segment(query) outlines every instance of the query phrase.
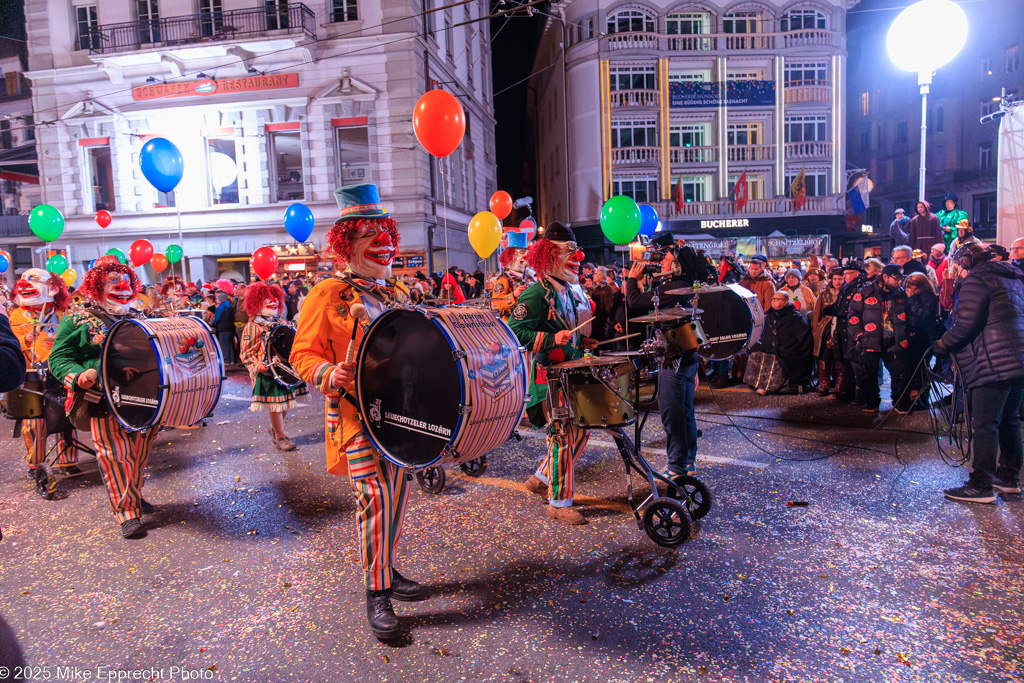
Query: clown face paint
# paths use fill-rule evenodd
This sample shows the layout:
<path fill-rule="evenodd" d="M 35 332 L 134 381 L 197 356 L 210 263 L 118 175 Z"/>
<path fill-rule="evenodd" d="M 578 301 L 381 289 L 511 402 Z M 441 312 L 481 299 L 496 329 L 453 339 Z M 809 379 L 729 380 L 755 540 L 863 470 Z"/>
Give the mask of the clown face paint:
<path fill-rule="evenodd" d="M 104 281 L 102 299 L 96 303 L 108 313 L 112 315 L 124 315 L 130 310 L 132 302 L 136 299 L 136 294 L 133 290 L 129 276 L 123 273 L 113 271 L 106 274 Z"/>
<path fill-rule="evenodd" d="M 57 290 L 49 287 L 48 282 L 51 276 L 48 272 L 37 268 L 33 268 L 25 271 L 16 284 L 17 303 L 22 307 L 31 308 L 37 308 L 53 302 Z"/>
<path fill-rule="evenodd" d="M 386 279 L 391 276 L 392 263 L 396 252 L 390 233 L 378 226 L 372 225 L 363 228 L 359 235 L 352 242 L 352 257 L 349 263 L 349 268 L 355 275 L 381 280 Z"/>
<path fill-rule="evenodd" d="M 276 297 L 264 299 L 263 307 L 260 310 L 259 315 L 263 317 L 271 318 L 279 316 L 280 302 Z"/>
<path fill-rule="evenodd" d="M 558 248 L 555 254 L 550 275 L 572 284 L 578 284 L 580 270 L 584 257 L 583 251 L 578 250 L 576 242 L 555 242 Z"/>
<path fill-rule="evenodd" d="M 521 276 L 525 274 L 527 270 L 526 260 L 527 250 L 525 249 L 515 249 L 515 253 L 512 258 L 507 270 Z"/>

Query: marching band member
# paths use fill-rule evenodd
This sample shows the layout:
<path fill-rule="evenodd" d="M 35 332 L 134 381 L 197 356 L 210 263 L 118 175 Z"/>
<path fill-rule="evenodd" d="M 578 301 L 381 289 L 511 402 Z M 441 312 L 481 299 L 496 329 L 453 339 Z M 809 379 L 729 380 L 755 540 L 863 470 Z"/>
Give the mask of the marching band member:
<path fill-rule="evenodd" d="M 45 364 L 49 358 L 60 319 L 64 316 L 70 302 L 66 284 L 61 277 L 33 267 L 25 271 L 16 285 L 16 301 L 18 305 L 11 314 L 10 321 L 13 331 L 19 340 L 27 362 L 27 367 L 31 370 L 36 363 Z M 27 419 L 22 422 L 22 435 L 26 445 L 29 475 L 34 478 L 36 468 L 45 458 L 47 432 L 44 418 Z M 58 443 L 58 459 L 54 466 L 70 468 L 77 466 L 77 450 L 61 439 Z"/>
<path fill-rule="evenodd" d="M 577 247 L 573 231 L 561 223 L 555 222 L 530 246 L 526 259 L 539 278 L 522 293 L 511 314 L 510 327 L 530 353 L 530 401 L 526 411 L 535 427 L 548 427 L 546 458 L 537 471 L 525 484 L 528 490 L 547 499 L 546 516 L 567 524 L 578 525 L 588 521 L 577 511 L 573 510 L 573 469 L 588 439 L 588 430 L 574 425 L 569 421 L 548 421 L 543 410 L 547 394 L 546 366 L 581 357 L 584 348 L 594 348 L 597 342 L 586 335 L 589 325 L 575 332 L 569 331 L 592 317 L 592 309 L 584 291 L 579 285 L 579 269 L 584 257 Z"/>
<path fill-rule="evenodd" d="M 327 406 L 325 428 L 328 472 L 341 476 L 347 473 L 356 498 L 357 526 L 366 593 L 367 616 L 371 630 L 377 638 L 386 639 L 399 635 L 399 624 L 390 600 L 423 600 L 427 593 L 420 584 L 402 577 L 393 566 L 408 497 L 407 471 L 382 458 L 372 447 L 364 433 L 354 405 L 349 400 L 354 390 L 355 364 L 346 360 L 347 348 L 360 340 L 365 322 L 356 321 L 350 310 L 358 302 L 365 306 L 369 319 L 380 315 L 387 300 L 408 300 L 408 290 L 391 276 L 391 266 L 400 237 L 395 221 L 381 206 L 376 185 L 366 184 L 339 188 L 335 193 L 342 214 L 326 237 L 336 257 L 349 263 L 344 277 L 322 280 L 306 297 L 292 349 L 291 363 L 298 374 L 325 394 Z M 363 294 L 355 285 L 374 294 Z"/>
<path fill-rule="evenodd" d="M 191 307 L 191 301 L 186 300 L 185 284 L 180 276 L 174 275 L 166 278 L 160 289 L 160 294 L 163 300 L 166 309 L 171 312 Z"/>
<path fill-rule="evenodd" d="M 66 315 L 61 321 L 50 356 L 51 373 L 62 379 L 73 400 L 83 400 L 82 394 L 97 385 L 102 346 L 109 328 L 108 321 L 99 316 L 120 317 L 128 314 L 141 286 L 135 271 L 112 256 L 102 256 L 86 274 L 81 290 L 95 306 L 85 312 Z M 126 432 L 110 413 L 104 398 L 101 407 L 90 411 L 90 422 L 100 470 L 112 508 L 124 538 L 137 538 L 145 534 L 141 519 L 142 514 L 151 514 L 156 509 L 142 498 L 143 475 L 151 446 L 158 433 L 158 429 L 136 432 Z"/>
<path fill-rule="evenodd" d="M 240 358 L 248 370 L 253 384 L 253 392 L 250 410 L 256 412 L 269 412 L 272 438 L 275 446 L 282 451 L 296 450 L 295 444 L 285 435 L 284 422 L 288 410 L 308 401 L 308 388 L 304 382 L 290 390 L 275 381 L 266 362 L 265 347 L 267 333 L 282 321 L 278 314 L 284 310 L 285 294 L 280 286 L 258 282 L 248 287 L 244 304 L 249 320 L 243 330 L 240 352 Z"/>
<path fill-rule="evenodd" d="M 519 298 L 527 286 L 526 262 L 527 248 L 526 233 L 508 232 L 507 237 L 509 246 L 500 253 L 499 260 L 503 270 L 494 285 L 491 302 L 493 309 L 497 311 L 504 321 L 508 321 Z"/>

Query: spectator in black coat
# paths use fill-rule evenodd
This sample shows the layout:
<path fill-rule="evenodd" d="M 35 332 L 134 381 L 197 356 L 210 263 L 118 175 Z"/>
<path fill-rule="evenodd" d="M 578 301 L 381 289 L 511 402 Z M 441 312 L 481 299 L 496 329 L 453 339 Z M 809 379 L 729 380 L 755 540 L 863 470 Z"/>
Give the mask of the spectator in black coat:
<path fill-rule="evenodd" d="M 26 365 L 25 357 L 18 339 L 13 332 L 8 319 L 7 299 L 0 294 L 0 393 L 11 391 L 21 385 L 25 381 Z"/>
<path fill-rule="evenodd" d="M 880 404 L 878 373 L 882 362 L 891 375 L 891 399 L 897 409 L 904 413 L 909 407 L 908 371 L 909 341 L 906 328 L 906 295 L 902 287 L 901 267 L 891 263 L 883 268 L 881 282 L 869 282 L 854 296 L 849 308 L 849 330 L 857 351 L 855 366 L 857 374 L 857 398 L 859 403 L 864 403 L 864 412 L 877 412 Z"/>
<path fill-rule="evenodd" d="M 802 393 L 811 380 L 813 364 L 813 332 L 809 322 L 793 305 L 789 291 L 783 289 L 774 293 L 771 300 L 771 307 L 765 315 L 765 322 L 760 341 L 760 348 L 762 352 L 775 355 L 782 369 L 787 385 Z M 763 395 L 767 392 L 759 387 L 757 393 Z"/>
<path fill-rule="evenodd" d="M 855 398 L 856 382 L 852 361 L 853 353 L 853 341 L 849 333 L 848 315 L 851 301 L 866 281 L 866 273 L 859 263 L 852 261 L 842 267 L 844 284 L 836 301 L 823 309 L 824 315 L 834 316 L 836 320 L 833 336 L 833 352 L 836 365 L 836 377 L 835 392 L 831 396 L 842 402 L 849 402 Z"/>
<path fill-rule="evenodd" d="M 938 217 L 932 212 L 930 204 L 926 201 L 919 201 L 916 205 L 916 215 L 910 220 L 908 232 L 909 236 L 909 244 L 912 248 L 921 250 L 925 254 L 929 253 L 931 246 L 938 242 L 943 242 L 943 235 Z"/>
<path fill-rule="evenodd" d="M 995 501 L 994 490 L 1004 493 L 1020 493 L 1019 478 L 1024 459 L 1019 412 L 1024 398 L 1024 274 L 1010 263 L 989 261 L 990 253 L 981 246 L 972 243 L 964 246 L 954 256 L 954 262 L 966 272 L 951 313 L 949 330 L 934 344 L 935 353 L 948 353 L 956 360 L 964 382 L 970 393 L 970 415 L 973 437 L 972 446 L 973 462 L 969 480 L 962 486 L 945 490 L 946 497 L 962 502 L 990 503 Z"/>
<path fill-rule="evenodd" d="M 904 286 L 907 297 L 906 309 L 907 317 L 907 331 L 909 343 L 907 364 L 912 374 L 910 378 L 910 397 L 913 402 L 910 409 L 927 409 L 929 405 L 928 393 L 920 394 L 924 382 L 926 358 L 933 344 L 944 333 L 944 327 L 940 319 L 940 310 L 937 292 L 928 277 L 921 273 L 912 273 L 904 280 Z"/>

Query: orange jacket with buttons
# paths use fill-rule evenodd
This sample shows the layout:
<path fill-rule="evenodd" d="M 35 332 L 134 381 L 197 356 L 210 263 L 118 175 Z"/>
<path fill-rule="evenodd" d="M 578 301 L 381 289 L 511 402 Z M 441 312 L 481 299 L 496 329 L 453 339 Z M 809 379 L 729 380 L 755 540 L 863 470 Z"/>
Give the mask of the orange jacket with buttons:
<path fill-rule="evenodd" d="M 44 328 L 34 327 L 39 316 L 37 312 L 25 308 L 19 307 L 14 309 L 10 316 L 9 321 L 13 331 L 20 343 L 30 369 L 33 362 L 38 361 L 43 362 L 47 361 L 54 343 L 54 337 L 47 334 Z M 26 341 L 26 336 L 34 331 L 38 334 L 31 347 Z M 57 321 L 64 315 L 57 310 L 56 315 Z M 53 311 L 52 305 L 49 305 L 47 311 Z"/>

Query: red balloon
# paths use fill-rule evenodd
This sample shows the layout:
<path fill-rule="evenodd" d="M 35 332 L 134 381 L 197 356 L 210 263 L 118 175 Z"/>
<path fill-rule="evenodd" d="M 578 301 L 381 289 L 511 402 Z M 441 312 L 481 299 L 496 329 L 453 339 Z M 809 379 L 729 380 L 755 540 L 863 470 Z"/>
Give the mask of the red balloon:
<path fill-rule="evenodd" d="M 148 240 L 140 239 L 133 242 L 130 247 L 129 253 L 129 257 L 133 265 L 137 267 L 144 265 L 150 261 L 154 252 L 153 246 Z"/>
<path fill-rule="evenodd" d="M 435 89 L 429 91 L 420 97 L 414 108 L 413 117 L 414 132 L 421 145 L 431 154 L 437 157 L 445 157 L 455 151 L 462 142 L 466 127 L 465 113 L 462 106 L 452 94 L 443 90 Z"/>
<path fill-rule="evenodd" d="M 99 210 L 96 214 L 95 219 L 96 223 L 102 228 L 106 228 L 111 224 L 112 220 L 112 216 L 109 211 L 105 210 Z"/>
<path fill-rule="evenodd" d="M 511 196 L 503 190 L 499 190 L 493 194 L 490 200 L 490 211 L 497 216 L 499 220 L 504 220 L 512 211 L 513 205 Z"/>
<path fill-rule="evenodd" d="M 253 252 L 252 259 L 252 267 L 256 274 L 262 279 L 267 279 L 277 271 L 278 263 L 278 259 L 276 254 L 272 248 L 265 246 L 259 248 Z"/>

